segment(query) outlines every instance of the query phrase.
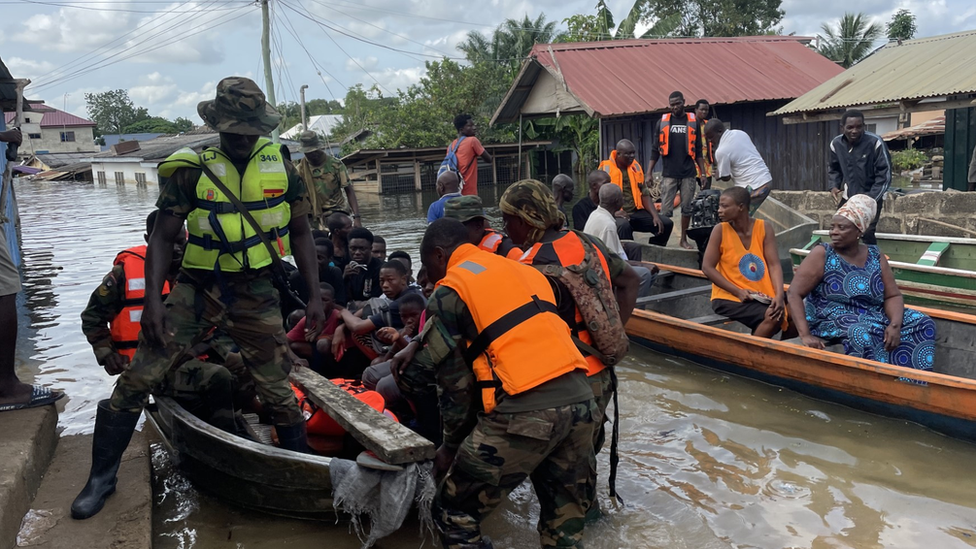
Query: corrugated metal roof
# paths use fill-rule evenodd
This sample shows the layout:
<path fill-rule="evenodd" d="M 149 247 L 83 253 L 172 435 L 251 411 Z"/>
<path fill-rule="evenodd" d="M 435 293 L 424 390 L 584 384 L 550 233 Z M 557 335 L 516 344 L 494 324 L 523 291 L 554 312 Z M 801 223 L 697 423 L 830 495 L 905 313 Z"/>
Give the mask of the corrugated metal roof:
<path fill-rule="evenodd" d="M 679 89 L 689 103 L 703 97 L 714 105 L 796 98 L 844 70 L 809 47 L 810 38 L 774 36 L 752 37 L 648 40 L 627 40 L 562 44 L 539 44 L 534 47 L 519 76 L 493 118 L 493 123 L 516 120 L 541 71 L 545 70 L 565 83 L 565 87 L 591 116 L 606 117 L 666 111 L 669 93 Z"/>
<path fill-rule="evenodd" d="M 945 134 L 946 116 L 939 116 L 908 128 L 905 128 L 889 132 L 882 135 L 882 140 L 887 141 L 905 139 L 930 135 Z"/>
<path fill-rule="evenodd" d="M 973 68 L 976 61 L 976 30 L 907 41 L 899 44 L 893 41 L 842 73 L 816 87 L 774 113 L 778 115 L 803 112 L 807 113 L 845 108 L 972 93 L 976 93 L 976 72 Z"/>
<path fill-rule="evenodd" d="M 41 128 L 52 127 L 65 127 L 96 126 L 94 122 L 54 108 L 41 103 L 30 103 L 30 112 L 37 112 L 43 114 L 40 124 Z M 10 123 L 13 119 L 16 113 L 5 113 L 5 122 Z"/>

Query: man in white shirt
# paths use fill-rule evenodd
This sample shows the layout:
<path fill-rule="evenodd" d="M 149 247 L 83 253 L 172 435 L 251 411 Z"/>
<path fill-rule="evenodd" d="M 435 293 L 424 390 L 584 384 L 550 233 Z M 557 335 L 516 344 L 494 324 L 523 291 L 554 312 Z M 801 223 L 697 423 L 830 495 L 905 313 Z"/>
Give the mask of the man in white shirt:
<path fill-rule="evenodd" d="M 772 177 L 767 166 L 748 135 L 741 130 L 727 129 L 720 120 L 714 118 L 706 124 L 704 134 L 714 149 L 715 163 L 712 176 L 725 181 L 732 180 L 736 186 L 743 187 L 749 191 L 751 204 L 749 212 L 752 216 L 769 194 Z"/>
<path fill-rule="evenodd" d="M 617 233 L 616 219 L 613 212 L 619 211 L 623 206 L 623 196 L 621 188 L 615 185 L 602 185 L 599 190 L 599 207 L 589 216 L 582 232 L 602 240 L 609 250 L 615 253 L 630 264 L 640 277 L 638 296 L 648 296 L 654 279 L 654 274 L 649 269 L 639 262 L 633 262 L 629 260 Z"/>

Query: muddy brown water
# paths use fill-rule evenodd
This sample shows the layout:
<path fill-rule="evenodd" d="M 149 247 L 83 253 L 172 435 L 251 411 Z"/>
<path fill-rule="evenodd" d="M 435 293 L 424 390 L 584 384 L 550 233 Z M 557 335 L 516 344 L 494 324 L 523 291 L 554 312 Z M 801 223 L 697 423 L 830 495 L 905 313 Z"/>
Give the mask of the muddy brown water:
<path fill-rule="evenodd" d="M 588 548 L 707 548 L 976 548 L 976 478 L 972 473 L 976 447 L 905 422 L 891 420 L 801 396 L 790 391 L 725 374 L 638 348 L 620 368 L 621 458 L 618 486 L 626 505 L 614 507 L 603 485 L 600 496 L 606 516 L 585 531 Z M 142 242 L 144 218 L 154 203 L 156 189 L 56 183 L 18 183 L 26 268 L 18 349 L 18 370 L 24 377 L 68 391 L 59 425 L 65 434 L 90 433 L 97 401 L 110 395 L 112 380 L 98 367 L 80 330 L 79 314 L 119 250 Z M 154 524 L 157 548 L 357 548 L 360 542 L 346 523 L 312 522 L 284 519 L 230 506 L 197 491 L 172 467 L 164 451 L 154 445 L 153 457 L 156 467 Z M 388 250 L 406 249 L 415 255 L 431 196 L 361 197 L 366 224 L 388 239 Z M 498 547 L 532 547 L 538 544 L 534 526 L 539 509 L 529 486 L 521 486 L 484 526 Z M 409 522 L 396 536 L 377 545 L 382 548 L 420 547 L 419 525 Z M 608 469 L 605 452 L 599 459 L 602 476 Z M 497 190 L 487 189 L 486 202 L 495 199 Z"/>

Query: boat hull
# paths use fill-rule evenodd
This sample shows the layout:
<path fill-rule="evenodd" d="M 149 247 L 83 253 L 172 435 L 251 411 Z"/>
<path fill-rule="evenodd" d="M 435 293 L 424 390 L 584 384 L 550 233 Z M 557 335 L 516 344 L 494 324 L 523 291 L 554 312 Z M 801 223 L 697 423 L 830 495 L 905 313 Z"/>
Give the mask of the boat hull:
<path fill-rule="evenodd" d="M 976 381 L 943 374 L 908 370 L 870 361 L 775 340 L 766 340 L 649 311 L 636 311 L 626 326 L 632 341 L 653 350 L 687 359 L 700 364 L 795 390 L 813 397 L 835 402 L 881 415 L 915 422 L 956 438 L 976 442 Z M 899 376 L 906 376 L 928 383 L 920 385 L 898 381 Z M 711 342 L 707 347 L 700 344 L 704 339 Z"/>
<path fill-rule="evenodd" d="M 331 478 L 329 470 L 330 458 L 296 453 L 250 441 L 224 432 L 211 426 L 188 412 L 175 401 L 165 397 L 154 397 L 155 402 L 148 411 L 148 418 L 162 437 L 164 442 L 180 469 L 196 487 L 231 503 L 265 512 L 297 518 L 320 519 L 334 519 L 336 515 L 333 505 Z"/>

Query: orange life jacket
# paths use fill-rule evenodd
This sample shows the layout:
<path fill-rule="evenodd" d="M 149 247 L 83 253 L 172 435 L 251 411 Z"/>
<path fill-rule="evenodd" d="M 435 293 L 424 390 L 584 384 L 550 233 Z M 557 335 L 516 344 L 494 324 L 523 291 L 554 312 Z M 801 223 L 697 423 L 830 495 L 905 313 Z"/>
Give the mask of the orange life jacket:
<path fill-rule="evenodd" d="M 586 362 L 571 339 L 569 327 L 557 314 L 553 291 L 545 276 L 533 269 L 479 249 L 469 243 L 456 248 L 449 261 L 446 276 L 438 283 L 456 291 L 469 310 L 479 335 L 468 343 L 463 357 L 471 365 L 480 389 L 485 411 L 490 413 L 496 406 L 496 392 L 499 387 L 508 395 L 520 394 L 575 370 L 587 370 Z"/>
<path fill-rule="evenodd" d="M 138 343 L 138 338 L 141 328 L 140 322 L 145 300 L 146 281 L 145 276 L 145 261 L 147 246 L 142 245 L 119 252 L 112 265 L 122 265 L 124 270 L 124 307 L 110 323 L 110 332 L 114 347 L 121 354 L 126 356 L 131 360 L 135 353 Z M 169 282 L 164 281 L 163 292 L 163 297 L 169 294 L 170 290 Z"/>
<path fill-rule="evenodd" d="M 564 267 L 580 265 L 584 260 L 585 251 L 578 235 L 573 232 L 569 231 L 555 241 L 535 244 L 519 259 L 523 264 L 532 265 L 541 250 L 547 256 L 550 250 L 557 257 L 560 264 Z M 594 343 L 592 336 L 586 328 L 584 320 L 579 308 L 574 306 L 574 323 L 570 326 L 572 334 L 585 344 L 592 347 Z M 606 368 L 605 364 L 592 354 L 584 353 L 587 366 L 587 375 L 591 376 L 599 373 Z M 597 248 L 597 253 L 605 276 L 609 281 L 610 275 L 607 260 Z"/>
<path fill-rule="evenodd" d="M 331 417 L 314 403 L 298 388 L 292 385 L 293 389 L 306 422 L 307 434 L 325 436 L 343 436 L 346 431 Z M 366 389 L 359 380 L 337 378 L 329 380 L 348 393 L 380 413 L 384 413 L 385 401 L 378 391 Z M 397 420 L 392 414 L 388 414 L 392 419 Z"/>
<path fill-rule="evenodd" d="M 630 183 L 630 187 L 636 209 L 644 209 L 643 202 L 643 197 L 640 187 L 644 182 L 644 173 L 642 167 L 635 159 L 628 168 L 628 175 Z M 609 174 L 612 182 L 622 189 L 623 193 L 629 189 L 623 189 L 623 174 L 617 164 L 616 159 L 617 154 L 615 149 L 610 155 L 610 159 L 602 161 L 597 168 Z"/>
<path fill-rule="evenodd" d="M 693 160 L 696 158 L 695 147 L 698 137 L 696 119 L 694 113 L 687 113 L 687 134 L 686 139 L 688 147 L 688 154 Z M 670 121 L 671 113 L 665 113 L 662 117 L 660 125 L 659 140 L 659 150 L 662 155 L 667 156 L 669 149 Z"/>
<path fill-rule="evenodd" d="M 499 249 L 506 235 L 488 228 L 485 235 L 478 245 L 479 249 L 495 254 L 500 254 Z M 505 256 L 511 259 L 517 260 L 522 254 L 522 250 L 516 247 L 512 247 Z"/>

